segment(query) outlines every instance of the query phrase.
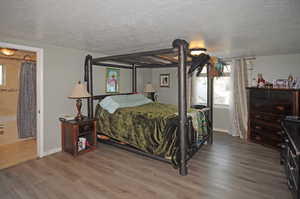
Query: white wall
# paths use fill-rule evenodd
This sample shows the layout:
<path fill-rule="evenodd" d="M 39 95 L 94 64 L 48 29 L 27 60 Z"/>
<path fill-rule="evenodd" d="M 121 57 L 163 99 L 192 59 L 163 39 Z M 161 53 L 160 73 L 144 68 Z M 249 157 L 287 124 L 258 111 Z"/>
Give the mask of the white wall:
<path fill-rule="evenodd" d="M 287 79 L 289 75 L 290 74 L 291 74 L 296 77 L 300 77 L 300 54 L 289 54 L 285 55 L 263 56 L 256 57 L 256 61 L 253 61 L 254 65 L 253 71 L 252 78 L 256 78 L 257 77 L 257 73 L 262 73 L 264 78 L 265 79 L 272 82 L 272 80 L 277 79 Z"/>
<path fill-rule="evenodd" d="M 214 107 L 213 112 L 213 122 L 214 130 L 219 131 L 225 132 L 229 132 L 230 126 L 229 108 L 221 107 Z"/>
<path fill-rule="evenodd" d="M 75 49 L 65 48 L 42 44 L 37 42 L 32 42 L 1 36 L 1 42 L 5 42 L 14 44 L 25 45 L 44 49 L 44 124 L 44 151 L 46 154 L 60 150 L 61 146 L 61 133 L 59 121 L 58 119 L 60 115 L 65 114 L 76 113 L 74 100 L 68 99 L 75 84 L 79 80 L 83 80 L 84 60 L 88 52 Z M 121 77 L 120 88 L 121 92 L 131 92 L 131 72 L 121 70 Z M 95 88 L 99 90 L 99 94 L 104 92 L 105 78 L 105 69 L 99 69 L 99 73 L 95 72 L 94 80 L 96 78 Z M 91 54 L 95 57 L 100 57 L 101 54 Z M 86 106 L 86 103 L 84 103 L 84 110 Z"/>
<path fill-rule="evenodd" d="M 75 107 L 74 100 L 68 99 L 74 86 L 78 80 L 83 80 L 84 59 L 88 52 L 80 51 L 81 50 L 62 48 L 58 47 L 40 46 L 44 48 L 44 149 L 45 153 L 57 150 L 61 148 L 61 136 L 60 127 L 58 119 L 60 115 L 65 114 L 76 113 Z M 84 101 L 84 107 L 86 104 Z"/>
<path fill-rule="evenodd" d="M 97 95 L 101 94 L 105 94 L 106 71 L 105 67 L 99 67 L 95 66 L 93 70 L 93 78 L 94 94 Z M 132 92 L 132 70 L 124 69 L 120 69 L 120 93 L 127 93 Z M 143 69 L 137 69 L 137 92 L 143 92 L 144 86 L 147 83 L 152 81 L 152 78 L 151 69 L 147 69 L 141 68 Z"/>
<path fill-rule="evenodd" d="M 171 104 L 178 104 L 178 79 L 177 68 L 162 68 L 160 69 L 152 69 L 152 83 L 159 97 L 158 96 L 158 101 L 162 103 Z M 169 73 L 170 75 L 170 88 L 162 87 L 160 87 L 160 74 L 167 74 Z"/>
<path fill-rule="evenodd" d="M 94 95 L 106 94 L 105 93 L 105 89 L 106 75 L 106 68 L 104 67 L 99 67 L 95 66 L 93 69 L 93 85 Z M 127 69 L 120 69 L 120 82 L 119 84 L 121 93 L 127 93 L 132 91 L 132 83 L 131 79 L 132 71 Z"/>

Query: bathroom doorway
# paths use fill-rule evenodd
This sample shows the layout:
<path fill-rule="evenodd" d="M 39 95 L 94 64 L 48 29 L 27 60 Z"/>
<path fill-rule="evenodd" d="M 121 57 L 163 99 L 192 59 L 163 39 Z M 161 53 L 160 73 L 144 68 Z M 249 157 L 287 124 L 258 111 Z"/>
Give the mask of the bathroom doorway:
<path fill-rule="evenodd" d="M 40 73 L 37 62 L 41 60 L 38 57 L 40 53 L 34 49 L 25 50 L 16 48 L 8 48 L 10 47 L 0 45 L 0 169 L 9 167 L 25 161 L 37 158 L 42 156 L 42 152 L 40 142 L 41 137 L 40 112 L 40 101 L 39 96 L 41 96 L 39 89 L 38 82 L 42 79 L 38 77 Z"/>

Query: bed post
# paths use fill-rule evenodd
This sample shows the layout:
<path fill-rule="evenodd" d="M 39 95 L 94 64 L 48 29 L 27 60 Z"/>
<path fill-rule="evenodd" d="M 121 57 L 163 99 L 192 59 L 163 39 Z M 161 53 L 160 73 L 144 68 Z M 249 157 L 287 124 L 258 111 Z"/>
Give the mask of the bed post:
<path fill-rule="evenodd" d="M 173 41 L 173 46 L 174 48 L 178 48 L 178 77 L 179 81 L 178 86 L 178 103 L 179 121 L 180 143 L 180 166 L 179 171 L 180 175 L 185 176 L 187 175 L 186 155 L 187 149 L 187 136 L 186 138 L 187 132 L 187 112 L 186 91 L 186 63 L 187 53 L 188 43 L 184 40 L 177 39 Z"/>
<path fill-rule="evenodd" d="M 85 75 L 84 79 L 87 83 L 87 90 L 90 94 L 91 96 L 92 97 L 87 99 L 88 103 L 87 107 L 88 109 L 88 117 L 91 118 L 93 117 L 93 80 L 92 61 L 92 57 L 91 55 L 87 55 L 85 61 Z"/>
<path fill-rule="evenodd" d="M 132 65 L 132 92 L 135 93 L 137 92 L 137 76 L 136 71 L 137 73 L 136 68 L 136 67 L 133 63 Z"/>
<path fill-rule="evenodd" d="M 209 123 L 209 132 L 208 143 L 211 144 L 213 143 L 213 77 L 210 75 L 211 71 L 211 66 L 209 65 L 207 65 L 207 106 L 209 109 L 208 119 Z"/>

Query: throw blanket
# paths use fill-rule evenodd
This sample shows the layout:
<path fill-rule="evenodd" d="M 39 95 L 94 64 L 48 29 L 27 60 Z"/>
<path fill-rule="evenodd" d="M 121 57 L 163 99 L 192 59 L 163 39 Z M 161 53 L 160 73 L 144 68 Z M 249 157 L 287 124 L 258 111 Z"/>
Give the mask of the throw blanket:
<path fill-rule="evenodd" d="M 178 106 L 158 103 L 150 103 L 139 106 L 123 108 L 119 108 L 112 114 L 111 114 L 100 106 L 97 104 L 95 116 L 97 120 L 97 132 L 101 133 L 119 141 L 126 143 L 138 149 L 148 153 L 160 156 L 166 159 L 170 159 L 174 161 L 179 148 L 179 136 L 177 136 L 177 130 L 178 118 L 176 114 Z M 206 118 L 200 118 L 195 126 L 200 127 L 202 133 L 207 132 L 201 126 L 205 122 L 200 122 Z M 197 117 L 202 115 L 197 113 Z"/>
<path fill-rule="evenodd" d="M 203 136 L 207 135 L 207 119 L 205 114 L 208 110 L 209 112 L 209 108 L 205 108 L 200 110 L 192 109 L 188 112 L 188 115 L 192 117 L 192 124 L 194 129 L 197 133 L 197 139 L 201 139 L 200 140 L 204 137 Z"/>

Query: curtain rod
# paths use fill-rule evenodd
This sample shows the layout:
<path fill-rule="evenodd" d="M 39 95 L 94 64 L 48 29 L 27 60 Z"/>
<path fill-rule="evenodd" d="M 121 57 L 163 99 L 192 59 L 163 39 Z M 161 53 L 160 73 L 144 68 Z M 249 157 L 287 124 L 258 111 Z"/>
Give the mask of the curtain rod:
<path fill-rule="evenodd" d="M 221 60 L 225 60 L 228 61 L 234 59 L 242 59 L 243 58 L 247 60 L 256 60 L 256 57 L 252 56 L 253 57 L 233 57 L 225 58 L 221 58 Z"/>

